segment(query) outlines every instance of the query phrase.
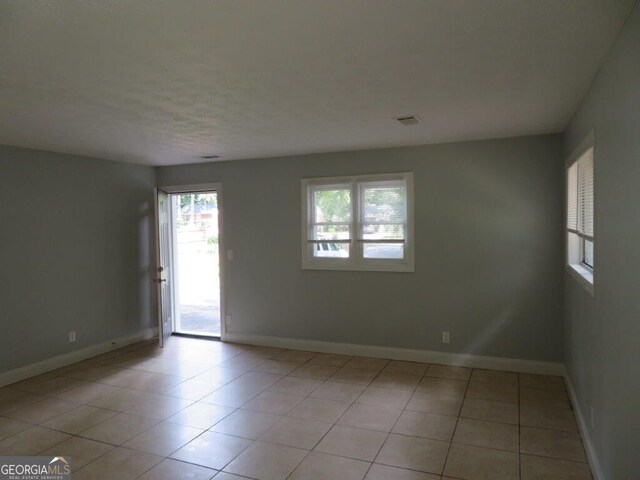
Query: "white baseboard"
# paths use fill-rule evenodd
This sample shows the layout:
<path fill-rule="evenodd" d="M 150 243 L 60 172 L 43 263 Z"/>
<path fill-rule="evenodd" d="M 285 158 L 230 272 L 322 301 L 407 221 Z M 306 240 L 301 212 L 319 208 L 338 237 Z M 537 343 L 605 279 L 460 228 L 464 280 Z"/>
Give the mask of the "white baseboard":
<path fill-rule="evenodd" d="M 567 371 L 565 371 L 564 376 L 571 403 L 574 411 L 587 456 L 594 480 L 605 480 L 605 478 L 592 441 L 588 424 L 578 401 L 576 393 Z"/>
<path fill-rule="evenodd" d="M 553 375 L 564 375 L 564 365 L 560 363 L 530 360 L 433 351 L 368 345 L 328 342 L 269 336 L 249 335 L 227 332 L 224 341 L 280 348 L 294 349 L 328 353 L 385 358 L 389 359 L 444 364 L 448 365 L 513 371 L 517 372 Z"/>
<path fill-rule="evenodd" d="M 0 387 L 7 385 L 38 375 L 81 361 L 100 355 L 136 342 L 152 338 L 158 335 L 158 327 L 153 328 L 149 328 L 128 336 L 86 347 L 41 361 L 22 367 L 5 372 L 0 374 Z"/>

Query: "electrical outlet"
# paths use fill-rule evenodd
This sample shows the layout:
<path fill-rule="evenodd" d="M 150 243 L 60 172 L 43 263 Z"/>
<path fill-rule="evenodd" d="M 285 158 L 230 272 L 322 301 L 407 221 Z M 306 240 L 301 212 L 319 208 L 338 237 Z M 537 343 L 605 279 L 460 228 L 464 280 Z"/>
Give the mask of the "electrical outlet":
<path fill-rule="evenodd" d="M 225 323 L 226 329 L 229 329 L 231 322 L 231 318 L 232 318 L 230 314 L 227 314 L 225 317 Z"/>
<path fill-rule="evenodd" d="M 442 343 L 445 344 L 449 344 L 450 342 L 450 332 L 448 331 L 442 331 Z"/>
<path fill-rule="evenodd" d="M 234 258 L 234 254 L 233 250 L 227 250 L 226 256 L 227 258 L 227 260 L 233 260 Z"/>
<path fill-rule="evenodd" d="M 68 336 L 69 342 L 72 343 L 76 341 L 76 331 L 69 331 Z"/>

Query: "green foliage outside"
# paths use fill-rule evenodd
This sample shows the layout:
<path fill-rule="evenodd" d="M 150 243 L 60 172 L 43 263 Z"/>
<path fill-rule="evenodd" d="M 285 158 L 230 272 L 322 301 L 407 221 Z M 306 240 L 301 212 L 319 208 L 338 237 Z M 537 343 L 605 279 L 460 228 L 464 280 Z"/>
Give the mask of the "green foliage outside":
<path fill-rule="evenodd" d="M 344 189 L 342 190 L 319 190 L 314 193 L 317 216 L 316 220 L 323 222 L 342 222 L 349 223 L 351 215 L 350 194 L 349 190 Z"/>
<path fill-rule="evenodd" d="M 202 193 L 200 194 L 183 194 L 179 196 L 178 207 L 179 214 L 177 215 L 178 227 L 182 227 L 190 224 L 194 224 L 194 212 L 198 211 L 209 210 L 217 207 L 217 194 Z"/>
<path fill-rule="evenodd" d="M 403 225 L 366 225 L 366 221 L 379 222 L 387 222 L 402 221 L 405 215 L 405 208 L 406 189 L 402 187 L 381 187 L 364 189 L 365 222 L 364 231 L 365 237 L 374 236 L 378 238 L 403 238 Z M 313 199 L 316 213 L 316 221 L 342 223 L 341 225 L 330 225 L 318 227 L 317 238 L 333 239 L 338 238 L 347 238 L 351 219 L 351 191 L 347 189 L 338 189 L 334 190 L 315 190 Z"/>
<path fill-rule="evenodd" d="M 203 193 L 199 194 L 186 194 L 180 195 L 180 208 L 192 205 L 192 196 L 193 198 L 193 204 L 197 206 L 201 206 L 209 208 L 217 207 L 217 195 L 214 194 Z"/>

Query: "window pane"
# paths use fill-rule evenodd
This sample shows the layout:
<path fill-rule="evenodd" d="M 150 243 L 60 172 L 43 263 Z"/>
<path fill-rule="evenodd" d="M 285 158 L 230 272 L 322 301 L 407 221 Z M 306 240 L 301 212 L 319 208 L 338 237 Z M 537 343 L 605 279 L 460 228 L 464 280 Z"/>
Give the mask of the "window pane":
<path fill-rule="evenodd" d="M 593 236 L 594 196 L 593 152 L 593 149 L 589 149 L 578 161 L 578 201 L 579 207 L 578 226 L 578 230 L 586 235 Z"/>
<path fill-rule="evenodd" d="M 320 258 L 349 258 L 349 252 L 350 244 L 343 244 L 328 242 L 324 243 L 311 244 L 310 247 L 312 249 L 312 253 L 313 257 Z"/>
<path fill-rule="evenodd" d="M 377 259 L 404 259 L 404 244 L 395 244 L 383 243 L 379 244 L 373 243 L 363 244 L 363 254 L 364 258 Z"/>
<path fill-rule="evenodd" d="M 341 225 L 316 225 L 312 227 L 311 235 L 312 235 L 310 239 L 315 240 L 350 240 L 350 224 L 343 224 Z"/>
<path fill-rule="evenodd" d="M 584 240 L 583 249 L 584 247 L 584 255 L 583 262 L 592 268 L 594 267 L 594 247 L 593 242 L 586 240 Z"/>
<path fill-rule="evenodd" d="M 375 184 L 371 186 L 363 185 L 361 190 L 362 194 L 362 223 L 385 222 L 397 222 L 404 223 L 406 220 L 406 187 L 403 182 L 385 182 L 382 184 Z"/>
<path fill-rule="evenodd" d="M 369 240 L 377 240 L 381 239 L 396 240 L 404 240 L 405 236 L 404 225 L 376 224 L 363 224 L 362 239 Z"/>
<path fill-rule="evenodd" d="M 577 222 L 578 200 L 578 191 L 577 182 L 578 174 L 577 176 L 578 163 L 576 162 L 568 169 L 567 176 L 567 229 L 577 230 L 578 225 Z"/>
<path fill-rule="evenodd" d="M 328 222 L 347 223 L 351 221 L 351 191 L 347 188 L 340 188 L 330 189 L 318 188 L 313 191 L 313 195 L 314 223 Z"/>

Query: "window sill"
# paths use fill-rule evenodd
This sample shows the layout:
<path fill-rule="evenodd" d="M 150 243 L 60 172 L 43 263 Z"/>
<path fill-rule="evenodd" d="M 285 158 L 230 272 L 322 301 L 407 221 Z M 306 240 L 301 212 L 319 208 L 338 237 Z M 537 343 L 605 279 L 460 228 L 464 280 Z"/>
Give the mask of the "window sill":
<path fill-rule="evenodd" d="M 345 271 L 357 271 L 380 272 L 401 272 L 410 273 L 414 272 L 414 266 L 412 263 L 404 262 L 394 262 L 358 263 L 334 261 L 307 261 L 303 261 L 302 270 L 322 270 Z"/>
<path fill-rule="evenodd" d="M 571 264 L 566 266 L 567 270 L 590 295 L 594 297 L 594 279 L 593 272 L 582 266 L 577 264 Z"/>

